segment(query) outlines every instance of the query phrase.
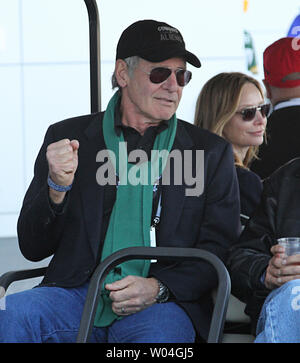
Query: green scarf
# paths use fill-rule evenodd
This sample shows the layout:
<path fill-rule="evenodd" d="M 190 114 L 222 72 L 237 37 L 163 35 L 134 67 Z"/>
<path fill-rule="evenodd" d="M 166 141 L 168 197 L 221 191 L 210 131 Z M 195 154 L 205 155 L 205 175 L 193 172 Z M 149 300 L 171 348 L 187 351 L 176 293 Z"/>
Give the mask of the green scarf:
<path fill-rule="evenodd" d="M 177 121 L 175 113 L 169 121 L 168 128 L 159 133 L 156 137 L 153 149 L 157 151 L 151 153 L 151 161 L 144 162 L 139 165 L 128 163 L 127 152 L 122 131 L 119 137 L 116 135 L 114 127 L 114 112 L 120 96 L 117 91 L 110 101 L 104 115 L 103 122 L 103 131 L 105 143 L 108 149 L 112 153 L 110 158 L 116 173 L 119 177 L 119 184 L 117 189 L 116 200 L 110 218 L 109 224 L 104 243 L 101 261 L 115 252 L 123 248 L 150 245 L 150 230 L 152 210 L 153 194 L 153 185 L 162 173 L 167 161 L 167 152 L 163 157 L 159 157 L 158 153 L 163 150 L 170 152 L 175 137 L 177 125 Z M 109 273 L 102 288 L 95 318 L 94 325 L 98 327 L 104 327 L 110 325 L 114 320 L 122 318 L 112 311 L 109 293 L 104 287 L 106 283 L 111 283 L 121 279 L 129 275 L 147 277 L 150 265 L 150 260 L 132 260 L 123 263 Z"/>

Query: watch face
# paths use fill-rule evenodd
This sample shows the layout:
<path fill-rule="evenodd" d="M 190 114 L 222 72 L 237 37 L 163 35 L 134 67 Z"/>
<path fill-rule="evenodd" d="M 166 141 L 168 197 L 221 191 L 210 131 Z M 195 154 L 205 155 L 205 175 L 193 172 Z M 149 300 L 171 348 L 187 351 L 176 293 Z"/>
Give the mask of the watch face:
<path fill-rule="evenodd" d="M 159 291 L 157 297 L 156 295 L 156 299 L 157 303 L 162 303 L 167 301 L 169 297 L 169 291 L 167 287 L 160 282 L 159 283 Z"/>

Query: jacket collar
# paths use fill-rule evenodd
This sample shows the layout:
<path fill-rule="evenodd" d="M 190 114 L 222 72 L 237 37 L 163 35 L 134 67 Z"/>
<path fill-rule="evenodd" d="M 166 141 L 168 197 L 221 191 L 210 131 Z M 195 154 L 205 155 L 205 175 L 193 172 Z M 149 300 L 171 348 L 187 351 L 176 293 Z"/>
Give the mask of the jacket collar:
<path fill-rule="evenodd" d="M 180 149 L 189 149 L 193 148 L 194 144 L 194 143 L 190 136 L 184 127 L 183 123 L 179 118 L 178 120 L 176 136 L 174 142 L 173 149 L 176 149 L 177 146 Z M 102 123 L 103 115 L 104 117 L 104 112 L 100 112 L 102 113 L 98 113 L 92 114 L 93 119 L 92 121 L 86 129 L 85 134 L 88 139 L 97 139 L 98 137 L 102 137 L 103 139 Z"/>
<path fill-rule="evenodd" d="M 87 231 L 93 253 L 96 259 L 99 246 L 101 231 L 101 223 L 103 212 L 101 206 L 103 202 L 104 188 L 100 186 L 96 183 L 96 173 L 101 164 L 96 162 L 96 156 L 99 151 L 105 149 L 102 127 L 102 121 L 104 112 L 91 115 L 92 120 L 84 132 L 86 138 L 79 153 L 79 161 L 81 166 L 80 179 L 80 192 L 82 200 L 83 211 L 87 227 Z M 163 186 L 162 203 L 163 208 L 162 211 L 161 220 L 168 229 L 171 220 L 174 228 L 179 220 L 183 206 L 185 197 L 185 187 L 181 185 L 177 185 L 173 184 L 171 179 L 171 185 Z M 194 143 L 190 136 L 186 130 L 182 121 L 178 119 L 177 131 L 172 150 L 187 150 L 193 148 Z"/>

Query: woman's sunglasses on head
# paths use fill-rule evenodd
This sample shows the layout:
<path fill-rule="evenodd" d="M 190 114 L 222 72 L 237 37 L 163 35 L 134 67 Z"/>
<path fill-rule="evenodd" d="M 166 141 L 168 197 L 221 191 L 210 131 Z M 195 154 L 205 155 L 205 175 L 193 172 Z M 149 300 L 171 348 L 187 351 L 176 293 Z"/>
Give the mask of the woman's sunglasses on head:
<path fill-rule="evenodd" d="M 242 119 L 245 121 L 252 121 L 255 117 L 257 111 L 260 111 L 263 118 L 264 117 L 268 117 L 270 112 L 270 104 L 263 104 L 263 105 L 246 108 L 242 110 L 237 112 L 238 113 L 242 115 Z"/>
<path fill-rule="evenodd" d="M 164 67 L 158 67 L 154 68 L 149 72 L 142 71 L 150 76 L 149 77 L 149 78 L 151 82 L 157 84 L 161 83 L 165 81 L 169 78 L 172 73 L 172 70 L 168 68 Z M 183 87 L 188 84 L 192 77 L 192 72 L 189 71 L 184 69 L 178 69 L 174 71 L 176 76 L 177 84 L 181 87 Z"/>

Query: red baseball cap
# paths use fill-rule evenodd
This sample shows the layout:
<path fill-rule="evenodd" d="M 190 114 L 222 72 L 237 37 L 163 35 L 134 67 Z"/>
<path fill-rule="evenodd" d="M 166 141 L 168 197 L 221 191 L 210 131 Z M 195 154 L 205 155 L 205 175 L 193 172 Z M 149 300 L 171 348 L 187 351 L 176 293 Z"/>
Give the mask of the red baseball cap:
<path fill-rule="evenodd" d="M 291 80 L 284 78 L 293 73 L 300 72 L 300 47 L 299 38 L 286 37 L 280 39 L 273 43 L 265 50 L 263 55 L 265 80 L 271 85 L 275 87 L 284 88 L 291 88 L 295 87 L 300 86 L 300 75 L 299 79 Z"/>

